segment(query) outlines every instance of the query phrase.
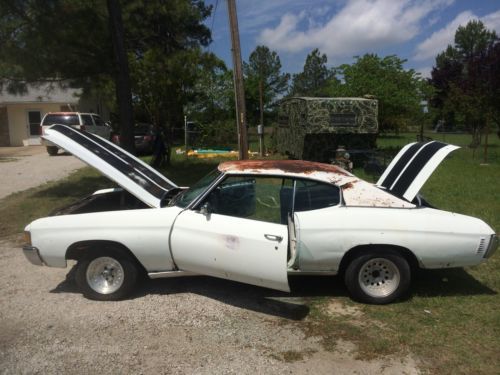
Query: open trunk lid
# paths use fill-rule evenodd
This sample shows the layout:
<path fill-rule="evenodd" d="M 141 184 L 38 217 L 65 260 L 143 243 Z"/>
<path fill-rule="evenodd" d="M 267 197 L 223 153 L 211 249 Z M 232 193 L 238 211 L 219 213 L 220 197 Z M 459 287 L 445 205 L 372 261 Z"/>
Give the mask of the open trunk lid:
<path fill-rule="evenodd" d="M 112 143 L 96 135 L 64 125 L 54 125 L 45 130 L 43 138 L 66 150 L 89 165 L 97 169 L 147 205 L 153 207 L 160 207 L 162 198 L 168 191 L 178 186 L 138 158 Z"/>
<path fill-rule="evenodd" d="M 447 155 L 460 147 L 436 141 L 426 142 L 412 143 L 407 145 L 399 152 L 386 169 L 375 185 L 377 185 L 386 189 L 396 196 L 401 197 L 409 201 L 413 200 L 430 176 Z"/>

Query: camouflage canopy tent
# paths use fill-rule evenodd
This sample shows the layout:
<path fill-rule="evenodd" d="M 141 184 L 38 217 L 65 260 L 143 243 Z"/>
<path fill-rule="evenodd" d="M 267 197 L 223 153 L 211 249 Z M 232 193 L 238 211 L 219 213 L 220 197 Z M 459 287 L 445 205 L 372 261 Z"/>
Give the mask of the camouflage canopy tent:
<path fill-rule="evenodd" d="M 376 99 L 356 98 L 329 98 L 293 97 L 281 101 L 279 109 L 279 125 L 275 135 L 277 151 L 297 159 L 321 161 L 328 161 L 335 156 L 335 151 L 340 144 L 349 149 L 367 150 L 375 148 L 375 143 L 378 130 L 377 116 L 378 112 L 378 103 Z"/>

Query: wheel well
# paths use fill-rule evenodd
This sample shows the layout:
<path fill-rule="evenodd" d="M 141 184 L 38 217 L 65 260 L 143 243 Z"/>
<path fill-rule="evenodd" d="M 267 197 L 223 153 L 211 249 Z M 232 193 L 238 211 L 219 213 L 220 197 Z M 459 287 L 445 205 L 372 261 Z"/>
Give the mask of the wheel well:
<path fill-rule="evenodd" d="M 66 254 L 66 259 L 71 259 L 79 261 L 86 255 L 90 252 L 96 252 L 103 249 L 112 249 L 113 251 L 117 251 L 126 256 L 135 262 L 139 267 L 142 271 L 146 272 L 145 268 L 132 252 L 124 245 L 118 242 L 105 240 L 88 240 L 74 243 L 67 249 Z"/>
<path fill-rule="evenodd" d="M 419 268 L 419 264 L 418 260 L 414 254 L 407 248 L 395 245 L 383 244 L 371 244 L 367 245 L 360 245 L 355 247 L 351 249 L 343 256 L 339 266 L 339 274 L 343 274 L 345 270 L 351 261 L 358 256 L 369 250 L 373 250 L 391 252 L 396 253 L 403 256 L 407 261 L 412 270 L 415 270 Z"/>

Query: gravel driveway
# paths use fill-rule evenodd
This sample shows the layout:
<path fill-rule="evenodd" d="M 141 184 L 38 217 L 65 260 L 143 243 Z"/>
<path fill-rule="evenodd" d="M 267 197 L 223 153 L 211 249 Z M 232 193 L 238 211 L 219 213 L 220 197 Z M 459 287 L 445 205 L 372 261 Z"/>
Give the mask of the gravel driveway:
<path fill-rule="evenodd" d="M 114 374 L 291 374 L 414 374 L 418 373 L 417 364 L 411 357 L 387 357 L 366 361 L 359 360 L 355 344 L 339 339 L 334 349 L 327 350 L 323 347 L 321 337 L 312 336 L 305 328 L 310 320 L 305 299 L 317 295 L 319 290 L 331 298 L 331 313 L 333 318 L 360 313 L 351 307 L 346 309 L 321 281 L 305 282 L 293 295 L 208 277 L 188 277 L 175 279 L 145 280 L 130 299 L 118 302 L 98 302 L 85 299 L 77 290 L 73 278 L 74 268 L 61 269 L 32 266 L 22 255 L 20 237 L 0 238 L 0 374 L 86 374 L 91 373 Z M 43 148 L 31 147 L 7 154 L 0 148 L 0 172 L 5 183 L 0 184 L 0 199 L 15 191 L 23 190 L 66 175 L 84 165 L 74 157 L 65 155 L 49 157 Z"/>
<path fill-rule="evenodd" d="M 86 165 L 78 159 L 69 154 L 64 154 L 60 152 L 57 156 L 49 156 L 43 146 L 30 146 L 28 147 L 0 147 L 0 175 L 3 183 L 0 186 L 0 199 L 1 199 L 15 192 L 25 190 L 53 180 L 57 180 Z"/>
<path fill-rule="evenodd" d="M 145 280 L 130 300 L 115 302 L 98 302 L 85 299 L 77 291 L 70 269 L 58 269 L 32 266 L 23 256 L 15 238 L 0 240 L 0 374 L 38 373 L 42 374 L 89 373 L 115 374 L 119 373 L 150 374 L 333 374 L 418 374 L 415 361 L 411 357 L 401 358 L 388 357 L 367 361 L 356 359 L 356 347 L 351 343 L 339 340 L 334 351 L 327 351 L 322 347 L 320 337 L 309 337 L 302 328 L 308 320 L 309 309 L 303 303 L 304 295 L 314 295 L 314 284 L 291 296 L 261 288 L 205 277 L 192 277 L 158 280 Z M 346 314 L 332 296 L 332 314 Z"/>

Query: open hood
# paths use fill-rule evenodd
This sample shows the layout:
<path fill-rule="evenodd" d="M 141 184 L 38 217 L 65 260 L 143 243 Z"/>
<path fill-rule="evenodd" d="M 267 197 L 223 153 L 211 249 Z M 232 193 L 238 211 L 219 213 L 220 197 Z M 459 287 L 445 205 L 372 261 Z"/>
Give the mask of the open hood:
<path fill-rule="evenodd" d="M 427 180 L 444 158 L 451 152 L 460 147 L 436 141 L 429 142 L 412 143 L 405 146 L 395 157 L 384 172 L 376 184 L 377 185 L 384 188 L 399 197 L 412 201 Z"/>
<path fill-rule="evenodd" d="M 89 165 L 95 168 L 146 204 L 152 207 L 160 207 L 162 197 L 171 189 L 177 186 L 154 169 L 133 155 L 112 143 L 96 135 L 64 125 L 53 125 L 44 132 L 43 138 L 66 150 Z"/>

